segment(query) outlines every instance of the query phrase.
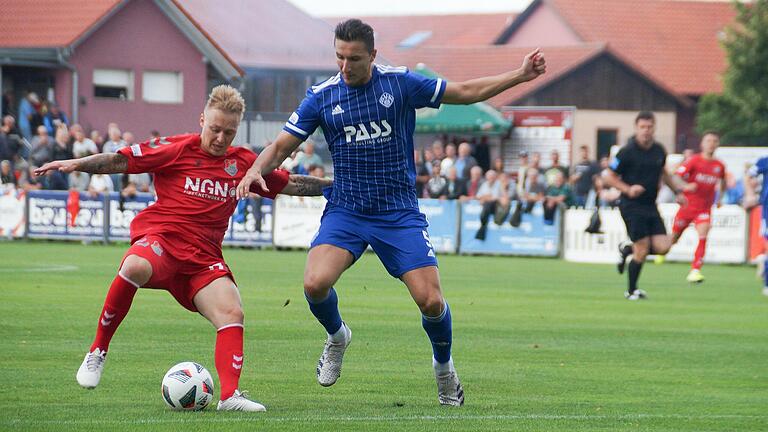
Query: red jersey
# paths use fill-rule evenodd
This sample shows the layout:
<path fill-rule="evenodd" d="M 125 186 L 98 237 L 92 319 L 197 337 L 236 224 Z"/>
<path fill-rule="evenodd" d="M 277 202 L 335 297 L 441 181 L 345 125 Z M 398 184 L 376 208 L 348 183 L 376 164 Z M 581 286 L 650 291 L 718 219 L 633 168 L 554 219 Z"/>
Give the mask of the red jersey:
<path fill-rule="evenodd" d="M 171 137 L 155 138 L 147 142 L 122 148 L 118 152 L 128 159 L 127 173 L 153 173 L 157 199 L 155 203 L 140 212 L 133 220 L 130 227 L 132 243 L 148 234 L 170 235 L 188 244 L 173 253 L 178 258 L 183 260 L 186 253 L 194 255 L 200 251 L 217 256 L 221 256 L 221 245 L 231 217 L 237 205 L 236 186 L 258 156 L 244 147 L 230 147 L 224 156 L 214 156 L 201 149 L 201 135 L 189 134 Z M 288 171 L 277 170 L 264 177 L 269 191 L 265 192 L 255 182 L 250 191 L 272 199 L 288 184 Z"/>
<path fill-rule="evenodd" d="M 717 187 L 720 181 L 724 179 L 725 173 L 725 167 L 723 163 L 716 159 L 705 159 L 700 154 L 696 154 L 679 166 L 675 173 L 688 183 L 696 183 L 697 187 L 695 191 L 684 193 L 687 203 L 686 207 L 702 210 L 709 210 L 714 203 Z"/>

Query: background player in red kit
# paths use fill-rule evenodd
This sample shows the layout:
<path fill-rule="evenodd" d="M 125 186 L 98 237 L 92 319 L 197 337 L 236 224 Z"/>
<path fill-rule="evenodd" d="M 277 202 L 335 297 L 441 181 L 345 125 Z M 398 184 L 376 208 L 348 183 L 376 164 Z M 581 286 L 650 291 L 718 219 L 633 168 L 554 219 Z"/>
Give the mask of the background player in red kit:
<path fill-rule="evenodd" d="M 81 386 L 94 389 L 99 383 L 110 341 L 117 328 L 128 312 L 137 289 L 141 287 L 165 289 L 185 308 L 198 312 L 210 321 L 217 330 L 215 364 L 221 386 L 221 399 L 218 410 L 265 411 L 265 406 L 248 399 L 237 389 L 243 361 L 243 315 L 239 293 L 232 274 L 223 258 L 221 246 L 230 218 L 237 204 L 236 187 L 257 156 L 244 147 L 230 147 L 246 106 L 239 92 L 230 86 L 223 85 L 214 88 L 200 117 L 201 133 L 154 139 L 147 142 L 126 147 L 114 154 L 99 154 L 80 159 L 56 161 L 46 164 L 34 172 L 39 176 L 51 170 L 97 173 L 154 173 L 157 202 L 136 215 L 131 225 L 131 244 L 110 287 L 100 316 L 95 339 L 75 377 Z M 266 177 L 269 193 L 255 183 L 251 191 L 271 199 L 278 193 L 293 195 L 320 195 L 323 187 L 332 185 L 330 180 L 289 174 L 285 171 L 276 171 Z"/>
<path fill-rule="evenodd" d="M 672 243 L 675 244 L 680 238 L 684 230 L 693 222 L 699 236 L 699 240 L 691 266 L 691 270 L 686 279 L 688 282 L 697 283 L 703 282 L 704 278 L 700 271 L 705 253 L 707 236 L 710 229 L 711 209 L 715 201 L 717 187 L 720 186 L 720 200 L 724 193 L 725 166 L 722 162 L 714 158 L 714 153 L 719 144 L 719 135 L 714 132 L 706 132 L 702 138 L 700 145 L 701 152 L 694 155 L 678 167 L 676 174 L 688 183 L 690 187 L 686 187 L 684 194 L 686 201 L 679 209 L 674 220 L 672 232 Z"/>

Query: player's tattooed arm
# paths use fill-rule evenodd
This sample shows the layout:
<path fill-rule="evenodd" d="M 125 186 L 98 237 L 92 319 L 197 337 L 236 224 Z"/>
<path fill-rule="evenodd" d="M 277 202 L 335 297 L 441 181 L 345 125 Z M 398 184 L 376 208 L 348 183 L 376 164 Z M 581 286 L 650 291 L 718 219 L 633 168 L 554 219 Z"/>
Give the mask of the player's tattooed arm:
<path fill-rule="evenodd" d="M 107 153 L 103 154 L 96 154 L 78 160 L 76 170 L 89 173 L 100 174 L 122 173 L 127 170 L 128 164 L 127 158 L 123 155 L 118 153 Z"/>
<path fill-rule="evenodd" d="M 126 157 L 118 153 L 110 153 L 106 154 L 97 154 L 78 159 L 60 160 L 50 162 L 34 170 L 35 176 L 41 176 L 50 171 L 59 171 L 65 173 L 69 173 L 75 171 L 85 172 L 95 174 L 103 174 L 122 173 L 126 171 L 128 167 L 128 161 Z"/>
<path fill-rule="evenodd" d="M 300 196 L 317 196 L 322 195 L 322 189 L 332 185 L 333 181 L 329 179 L 300 175 L 290 175 L 288 183 L 282 191 L 281 194 Z"/>

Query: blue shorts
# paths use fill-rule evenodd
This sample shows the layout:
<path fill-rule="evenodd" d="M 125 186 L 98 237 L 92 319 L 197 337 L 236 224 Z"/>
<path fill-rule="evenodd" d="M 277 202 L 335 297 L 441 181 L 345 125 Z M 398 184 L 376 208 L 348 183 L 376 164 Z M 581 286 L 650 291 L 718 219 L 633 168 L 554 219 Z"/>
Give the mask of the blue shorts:
<path fill-rule="evenodd" d="M 762 204 L 762 210 L 761 231 L 762 235 L 765 240 L 768 240 L 768 204 Z"/>
<path fill-rule="evenodd" d="M 328 203 L 324 211 L 319 230 L 312 242 L 311 247 L 324 244 L 328 244 L 348 250 L 357 261 L 369 244 L 392 277 L 399 278 L 408 271 L 424 267 L 438 265 L 434 250 L 427 232 L 428 224 L 424 215 L 416 209 L 395 211 L 382 214 L 367 215 L 351 212 Z"/>

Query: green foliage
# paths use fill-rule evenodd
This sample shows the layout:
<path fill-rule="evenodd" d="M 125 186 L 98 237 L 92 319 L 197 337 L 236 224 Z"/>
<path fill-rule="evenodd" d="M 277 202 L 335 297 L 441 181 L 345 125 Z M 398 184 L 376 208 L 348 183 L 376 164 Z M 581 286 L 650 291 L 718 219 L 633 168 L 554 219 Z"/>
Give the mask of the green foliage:
<path fill-rule="evenodd" d="M 768 145 L 768 0 L 757 0 L 751 3 L 734 2 L 734 6 L 738 11 L 735 23 L 727 29 L 723 43 L 729 65 L 724 77 L 724 88 L 722 94 L 706 94 L 699 103 L 697 121 L 699 132 L 711 129 L 723 132 L 722 142 L 726 143 L 748 145 Z"/>
<path fill-rule="evenodd" d="M 438 406 L 431 362 L 431 348 L 421 327 L 420 314 L 403 285 L 386 274 L 376 256 L 365 254 L 336 284 L 342 316 L 355 332 L 339 383 L 326 389 L 316 383 L 315 366 L 325 340 L 324 332 L 309 312 L 303 295 L 302 275 L 307 253 L 225 249 L 225 257 L 240 285 L 245 316 L 245 356 L 240 387 L 267 406 L 267 413 L 221 413 L 212 409 L 189 413 L 169 411 L 162 400 L 160 381 L 169 367 L 181 361 L 198 361 L 215 374 L 213 352 L 216 331 L 205 319 L 182 308 L 162 290 L 140 290 L 113 341 L 100 385 L 96 390 L 81 390 L 74 381 L 76 371 L 93 336 L 105 294 L 126 247 L 38 242 L 0 242 L 0 362 L 5 394 L 0 400 L 0 431 L 337 431 L 736 431 L 767 430 L 768 300 L 760 294 L 761 285 L 750 266 L 705 266 L 706 284 L 691 287 L 683 281 L 689 266 L 681 264 L 645 265 L 641 282 L 651 300 L 631 303 L 622 298 L 627 278 L 618 276 L 613 265 L 584 265 L 549 259 L 441 256 L 441 278 L 454 318 L 454 359 L 466 392 L 466 405 L 458 410 Z"/>

